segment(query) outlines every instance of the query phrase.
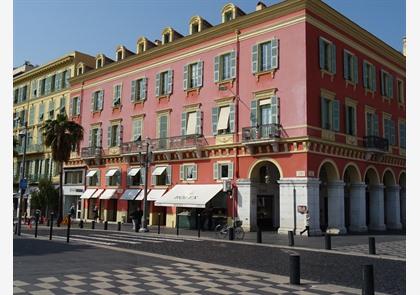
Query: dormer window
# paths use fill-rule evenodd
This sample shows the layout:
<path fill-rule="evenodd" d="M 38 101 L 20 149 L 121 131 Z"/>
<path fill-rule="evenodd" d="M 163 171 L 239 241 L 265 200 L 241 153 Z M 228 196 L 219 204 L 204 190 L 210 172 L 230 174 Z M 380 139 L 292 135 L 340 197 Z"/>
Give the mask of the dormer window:
<path fill-rule="evenodd" d="M 231 10 L 227 11 L 224 14 L 224 22 L 230 21 L 233 20 L 234 16 L 233 15 L 233 11 Z"/>
<path fill-rule="evenodd" d="M 170 39 L 170 34 L 169 32 L 165 34 L 164 34 L 162 38 L 162 43 L 165 44 L 169 43 L 171 38 Z"/>
<path fill-rule="evenodd" d="M 195 23 L 191 24 L 191 34 L 193 34 L 199 32 L 199 23 Z"/>
<path fill-rule="evenodd" d="M 176 39 L 182 37 L 182 35 L 174 30 L 173 28 L 169 27 L 168 27 L 164 29 L 162 33 L 162 44 L 166 44 L 170 42 L 172 42 Z"/>
<path fill-rule="evenodd" d="M 145 43 L 141 42 L 143 43 L 139 43 L 137 46 L 137 53 L 140 53 L 145 51 Z"/>
<path fill-rule="evenodd" d="M 194 34 L 200 32 L 205 29 L 211 27 L 211 24 L 209 23 L 204 19 L 200 16 L 194 16 L 190 19 L 189 26 L 189 32 L 190 34 Z"/>
<path fill-rule="evenodd" d="M 98 58 L 96 61 L 96 69 L 103 67 L 103 59 L 102 58 Z"/>
<path fill-rule="evenodd" d="M 77 67 L 77 75 L 80 75 L 84 74 L 85 70 L 85 65 L 83 63 L 79 63 Z"/>
<path fill-rule="evenodd" d="M 117 51 L 116 56 L 116 60 L 119 61 L 123 59 L 123 51 L 121 50 L 119 51 Z"/>
<path fill-rule="evenodd" d="M 222 23 L 224 23 L 232 20 L 237 18 L 237 17 L 245 14 L 242 10 L 231 3 L 229 3 L 224 6 L 222 10 Z"/>

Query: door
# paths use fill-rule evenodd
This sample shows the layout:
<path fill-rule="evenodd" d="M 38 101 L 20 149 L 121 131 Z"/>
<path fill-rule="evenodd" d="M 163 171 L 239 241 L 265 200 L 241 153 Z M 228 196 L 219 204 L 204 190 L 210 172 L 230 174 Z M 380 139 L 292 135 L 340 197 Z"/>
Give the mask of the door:
<path fill-rule="evenodd" d="M 269 137 L 269 132 L 270 128 L 269 124 L 271 124 L 271 105 L 269 104 L 264 105 L 260 106 L 260 130 L 261 138 L 265 138 Z"/>
<path fill-rule="evenodd" d="M 77 200 L 76 213 L 76 217 L 77 219 L 81 219 L 82 209 L 82 201 L 78 196 Z"/>
<path fill-rule="evenodd" d="M 274 196 L 272 195 L 257 195 L 257 225 L 259 226 L 263 229 L 273 229 L 274 227 L 274 221 L 273 219 L 274 215 L 274 211 L 273 202 Z"/>

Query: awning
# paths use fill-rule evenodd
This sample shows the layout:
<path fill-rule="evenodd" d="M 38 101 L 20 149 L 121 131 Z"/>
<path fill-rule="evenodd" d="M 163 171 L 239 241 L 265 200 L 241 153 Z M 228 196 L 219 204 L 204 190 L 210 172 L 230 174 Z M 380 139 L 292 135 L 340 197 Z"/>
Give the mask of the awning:
<path fill-rule="evenodd" d="M 90 197 L 93 198 L 98 198 L 104 191 L 104 189 L 99 189 Z"/>
<path fill-rule="evenodd" d="M 99 199 L 104 200 L 110 199 L 114 199 L 118 198 L 117 194 L 116 193 L 116 189 L 106 189 L 104 193 L 99 197 Z"/>
<path fill-rule="evenodd" d="M 140 170 L 140 168 L 133 168 L 128 172 L 128 176 L 136 176 L 137 174 Z"/>
<path fill-rule="evenodd" d="M 189 135 L 196 134 L 196 130 L 197 116 L 197 112 L 190 112 L 192 113 L 188 113 L 187 127 L 186 134 Z"/>
<path fill-rule="evenodd" d="M 97 170 L 91 170 L 87 173 L 86 177 L 90 177 L 94 176 L 97 172 Z"/>
<path fill-rule="evenodd" d="M 134 200 L 140 192 L 140 189 L 127 189 L 124 193 L 120 199 L 121 200 Z"/>
<path fill-rule="evenodd" d="M 167 166 L 159 166 L 155 168 L 152 174 L 154 176 L 159 176 L 165 171 L 166 167 Z"/>
<path fill-rule="evenodd" d="M 211 200 L 214 196 L 222 190 L 223 186 L 222 184 L 213 184 L 193 185 L 183 184 L 174 186 L 170 191 L 166 193 L 164 197 L 156 201 L 155 204 L 156 206 L 177 207 L 200 208 L 205 208 L 206 203 Z"/>
<path fill-rule="evenodd" d="M 158 200 L 165 194 L 166 190 L 167 189 L 152 189 L 152 190 L 148 192 L 147 196 L 147 200 L 150 201 L 156 201 Z"/>
<path fill-rule="evenodd" d="M 217 130 L 224 130 L 228 128 L 229 118 L 230 111 L 230 107 L 229 106 L 225 106 L 220 109 L 219 118 L 217 126 Z"/>
<path fill-rule="evenodd" d="M 111 169 L 107 171 L 106 176 L 106 177 L 110 177 L 114 176 L 114 175 L 117 171 L 119 169 Z"/>
<path fill-rule="evenodd" d="M 143 190 L 145 189 L 141 190 L 140 194 L 137 196 L 135 200 L 138 201 L 140 201 L 144 199 L 144 194 L 145 190 Z M 150 188 L 148 191 L 148 195 L 150 192 Z M 149 197 L 148 198 L 149 200 Z"/>
<path fill-rule="evenodd" d="M 93 194 L 94 194 L 97 189 L 86 189 L 83 194 L 82 194 L 80 198 L 83 199 L 87 199 L 91 198 Z"/>

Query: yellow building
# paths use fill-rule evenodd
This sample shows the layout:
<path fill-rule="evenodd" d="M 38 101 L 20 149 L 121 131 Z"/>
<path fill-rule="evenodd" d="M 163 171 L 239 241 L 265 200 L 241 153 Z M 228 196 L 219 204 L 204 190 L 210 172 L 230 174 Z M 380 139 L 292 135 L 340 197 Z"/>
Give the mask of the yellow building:
<path fill-rule="evenodd" d="M 27 137 L 25 177 L 28 179 L 29 187 L 28 192 L 31 192 L 37 186 L 39 179 L 46 177 L 51 179 L 54 183 L 58 183 L 58 165 L 53 161 L 50 149 L 46 149 L 43 143 L 42 127 L 44 122 L 49 119 L 54 119 L 57 114 L 65 112 L 68 114 L 70 109 L 69 100 L 70 90 L 69 79 L 75 75 L 77 64 L 82 63 L 87 67 L 94 67 L 95 63 L 95 58 L 91 56 L 75 51 L 41 66 L 33 66 L 26 62 L 23 66 L 19 67 L 14 70 L 13 90 L 13 130 L 14 136 L 18 143 L 15 148 L 14 165 L 14 191 L 18 192 L 18 185 L 22 169 L 23 143 L 25 131 L 25 121 L 28 127 Z"/>

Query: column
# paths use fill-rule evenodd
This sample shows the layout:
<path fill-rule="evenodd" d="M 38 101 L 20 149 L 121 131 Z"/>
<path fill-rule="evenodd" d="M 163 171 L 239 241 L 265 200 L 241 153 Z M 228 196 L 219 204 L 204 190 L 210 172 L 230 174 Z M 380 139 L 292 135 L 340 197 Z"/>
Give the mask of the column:
<path fill-rule="evenodd" d="M 369 214 L 370 212 L 369 229 L 372 230 L 386 230 L 386 227 L 384 223 L 384 186 L 381 184 L 377 185 L 370 185 L 369 188 L 370 197 L 369 204 Z"/>
<path fill-rule="evenodd" d="M 283 234 L 287 234 L 288 231 L 298 232 L 304 230 L 306 223 L 306 218 L 305 214 L 300 214 L 297 210 L 297 206 L 307 206 L 310 218 L 309 223 L 310 235 L 317 235 L 321 234 L 319 223 L 319 185 L 320 183 L 318 179 L 306 178 L 283 178 L 278 181 L 280 193 L 279 200 L 280 198 L 280 226 L 278 233 Z"/>
<path fill-rule="evenodd" d="M 250 179 L 237 179 L 237 213 L 239 218 L 242 222 L 242 226 L 246 232 L 256 228 L 256 195 L 251 193 L 251 183 Z"/>
<path fill-rule="evenodd" d="M 404 227 L 406 226 L 406 188 L 403 186 L 402 186 L 400 191 L 401 207 L 401 221 Z"/>
<path fill-rule="evenodd" d="M 347 231 L 345 227 L 345 218 L 344 213 L 345 215 L 344 200 L 344 185 L 346 184 L 342 181 L 335 181 L 333 182 L 328 182 L 327 186 L 328 194 L 328 230 L 339 230 L 339 234 L 345 234 Z"/>
<path fill-rule="evenodd" d="M 349 230 L 359 232 L 367 231 L 366 220 L 366 189 L 367 185 L 364 183 L 352 183 L 350 187 L 350 225 Z"/>
<path fill-rule="evenodd" d="M 402 228 L 400 212 L 400 187 L 399 185 L 395 185 L 393 186 L 386 186 L 385 190 L 386 194 L 385 200 L 386 204 L 386 212 L 385 212 L 387 219 L 387 223 L 386 225 L 387 229 L 400 229 Z"/>

